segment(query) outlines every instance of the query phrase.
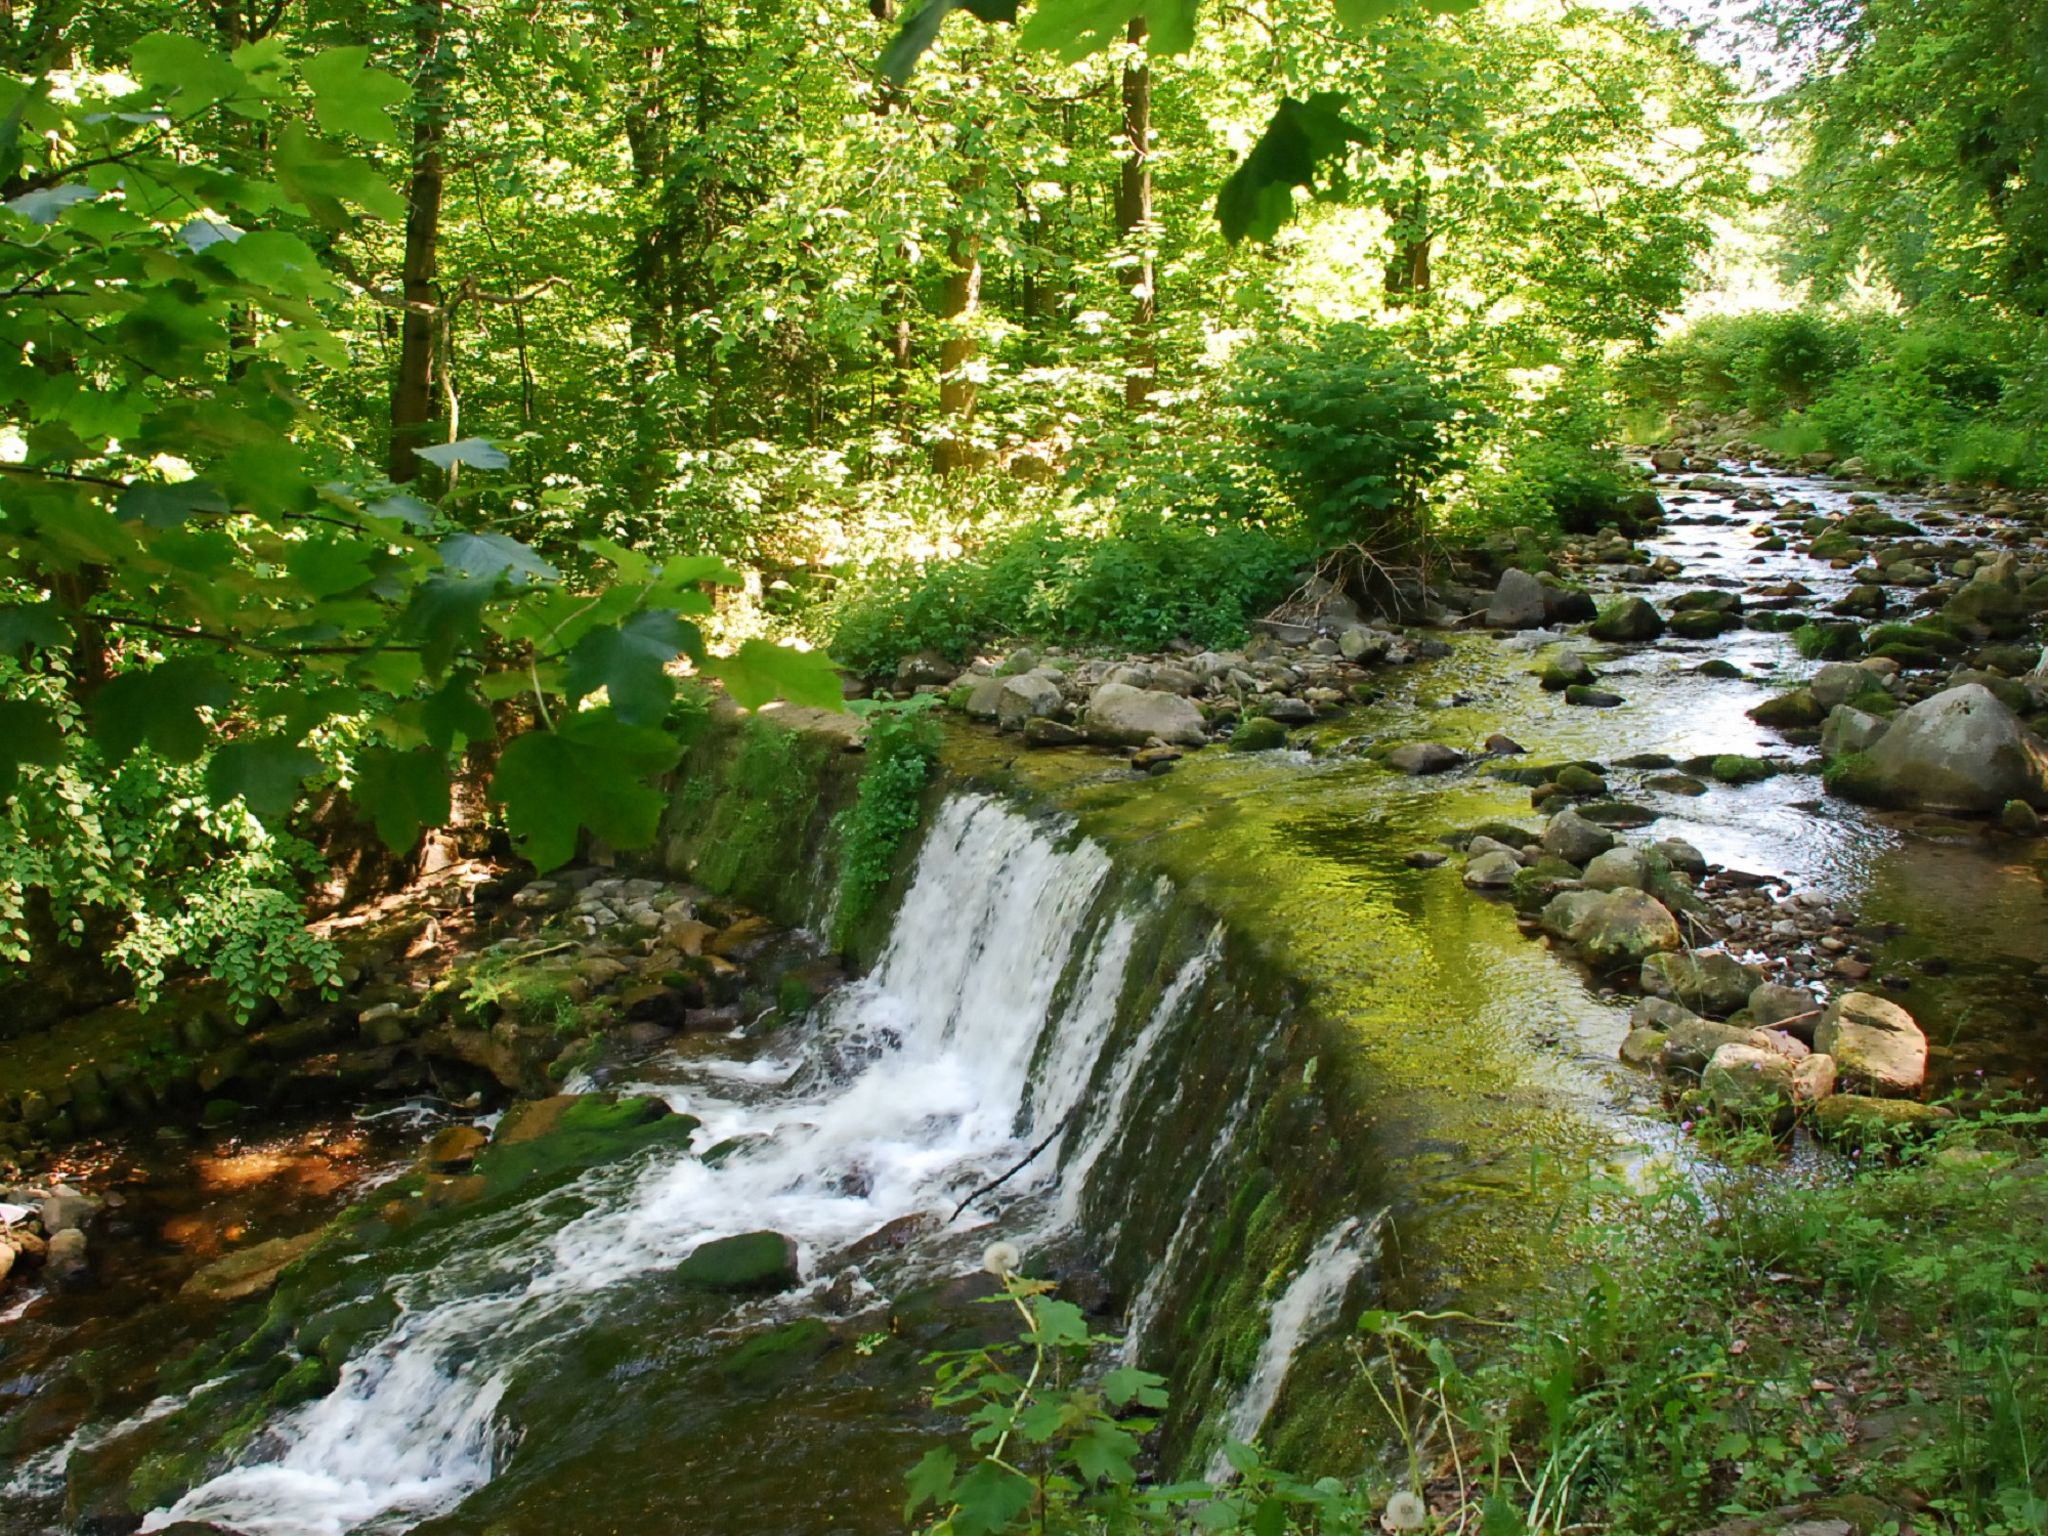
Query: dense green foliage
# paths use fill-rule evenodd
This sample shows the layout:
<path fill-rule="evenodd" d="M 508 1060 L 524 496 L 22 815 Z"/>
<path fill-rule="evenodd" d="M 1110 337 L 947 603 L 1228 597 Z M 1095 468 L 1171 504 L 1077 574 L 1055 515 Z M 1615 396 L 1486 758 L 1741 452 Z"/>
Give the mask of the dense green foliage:
<path fill-rule="evenodd" d="M 937 759 L 940 743 L 938 728 L 928 712 L 934 700 L 928 695 L 900 704 L 886 704 L 867 708 L 863 741 L 868 762 L 859 780 L 854 803 L 834 820 L 840 843 L 840 881 L 832 916 L 833 941 L 844 949 L 895 872 L 897 854 L 918 824 L 925 789 Z"/>

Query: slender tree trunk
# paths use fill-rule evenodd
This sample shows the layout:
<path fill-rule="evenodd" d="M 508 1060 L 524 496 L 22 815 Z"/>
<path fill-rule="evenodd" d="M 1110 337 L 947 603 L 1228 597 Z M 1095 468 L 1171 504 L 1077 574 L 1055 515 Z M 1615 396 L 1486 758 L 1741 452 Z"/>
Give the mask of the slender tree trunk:
<path fill-rule="evenodd" d="M 970 466 L 974 458 L 967 436 L 978 398 L 978 387 L 967 374 L 979 351 L 972 328 L 979 310 L 983 276 L 980 233 L 975 229 L 970 206 L 981 188 L 985 173 L 977 166 L 961 189 L 961 211 L 948 240 L 949 268 L 942 295 L 943 338 L 940 351 L 940 409 L 949 430 L 935 447 L 935 466 L 944 473 Z"/>
<path fill-rule="evenodd" d="M 915 298 L 908 274 L 909 252 L 900 240 L 893 251 L 893 266 L 888 268 L 882 295 L 883 339 L 889 362 L 888 395 L 893 419 L 900 428 L 909 423 L 911 370 L 914 362 L 914 322 Z M 874 95 L 872 111 L 882 117 L 902 106 L 900 91 L 886 83 Z M 898 10 L 895 0 L 869 0 L 869 10 L 876 20 L 886 25 L 896 22 Z"/>
<path fill-rule="evenodd" d="M 1125 401 L 1128 410 L 1144 410 L 1157 383 L 1155 266 L 1150 249 L 1153 215 L 1153 191 L 1151 169 L 1151 75 L 1144 51 L 1149 26 L 1143 17 L 1134 17 L 1128 24 L 1127 41 L 1131 49 L 1122 71 L 1123 131 L 1126 145 L 1116 204 L 1118 229 L 1125 248 L 1124 280 L 1131 297 L 1130 329 L 1126 349 Z"/>
<path fill-rule="evenodd" d="M 1387 211 L 1392 222 L 1395 251 L 1387 266 L 1384 287 L 1390 301 L 1399 304 L 1413 303 L 1427 297 L 1432 286 L 1431 255 L 1434 235 L 1429 226 L 1430 210 L 1426 184 L 1418 179 L 1405 202 L 1388 205 Z"/>
<path fill-rule="evenodd" d="M 440 321 L 437 275 L 443 187 L 443 152 L 447 112 L 446 0 L 420 0 L 417 25 L 414 142 L 402 276 L 403 307 L 400 360 L 391 398 L 391 430 L 387 472 L 393 483 L 409 483 L 419 474 L 421 462 L 415 450 L 428 444 L 428 429 L 435 416 L 436 331 Z"/>

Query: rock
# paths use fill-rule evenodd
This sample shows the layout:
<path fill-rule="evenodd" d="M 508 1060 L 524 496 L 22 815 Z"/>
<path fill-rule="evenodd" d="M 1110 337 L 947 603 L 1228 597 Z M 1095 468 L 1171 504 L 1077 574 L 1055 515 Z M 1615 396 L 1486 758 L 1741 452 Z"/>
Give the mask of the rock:
<path fill-rule="evenodd" d="M 798 1256 L 795 1241 L 777 1232 L 762 1231 L 716 1239 L 700 1244 L 676 1267 L 675 1279 L 691 1287 L 716 1291 L 758 1293 L 786 1290 L 799 1280 Z"/>
<path fill-rule="evenodd" d="M 271 1288 L 283 1270 L 317 1243 L 322 1235 L 319 1229 L 294 1237 L 273 1239 L 227 1255 L 192 1274 L 181 1288 L 180 1295 L 218 1302 L 237 1300 L 259 1294 Z"/>
<path fill-rule="evenodd" d="M 1690 843 L 1676 837 L 1661 839 L 1650 845 L 1650 852 L 1663 858 L 1672 869 L 1696 880 L 1705 877 L 1708 867 L 1704 856 Z"/>
<path fill-rule="evenodd" d="M 1207 735 L 1200 711 L 1191 701 L 1176 694 L 1113 682 L 1098 687 L 1090 697 L 1082 724 L 1089 739 L 1111 745 L 1142 746 L 1155 739 L 1173 745 L 1200 745 Z"/>
<path fill-rule="evenodd" d="M 1824 758 L 1837 759 L 1868 751 L 1889 731 L 1891 722 L 1846 704 L 1834 708 L 1823 723 L 1820 747 Z"/>
<path fill-rule="evenodd" d="M 1925 1081 L 1929 1042 L 1910 1014 L 1893 1003 L 1868 993 L 1850 992 L 1830 1003 L 1816 1026 L 1812 1044 L 1816 1051 L 1834 1057 L 1845 1085 L 1887 1096 L 1909 1095 L 1918 1091 Z"/>
<path fill-rule="evenodd" d="M 1626 846 L 1617 846 L 1597 856 L 1586 865 L 1583 877 L 1586 887 L 1593 890 L 1644 889 L 1648 876 L 1648 858 L 1643 850 Z"/>
<path fill-rule="evenodd" d="M 2048 804 L 2048 785 L 2039 751 L 2012 711 L 1980 684 L 1951 687 L 1900 713 L 1869 751 L 1838 769 L 1828 787 L 1850 799 L 1900 808 L 1995 814 L 2011 799 L 2034 805 Z"/>
<path fill-rule="evenodd" d="M 1821 1005 L 1811 993 L 1801 988 L 1764 982 L 1751 991 L 1746 1005 L 1750 1018 L 1757 1028 L 1780 1030 L 1810 1045 L 1816 1032 Z"/>
<path fill-rule="evenodd" d="M 1087 737 L 1083 730 L 1067 723 L 1043 717 L 1035 717 L 1025 722 L 1023 737 L 1028 746 L 1051 748 L 1085 745 Z"/>
<path fill-rule="evenodd" d="M 1665 626 L 1663 618 L 1649 602 L 1639 597 L 1628 597 L 1602 611 L 1589 627 L 1588 633 L 1595 639 L 1611 643 L 1638 643 L 1654 640 L 1662 634 Z"/>
<path fill-rule="evenodd" d="M 1656 1067 L 1661 1075 L 1678 1079 L 1697 1078 L 1717 1050 L 1726 1045 L 1763 1046 L 1763 1041 L 1756 1033 L 1733 1025 L 1688 1016 L 1686 1021 L 1672 1025 L 1666 1032 L 1667 1038 Z"/>
<path fill-rule="evenodd" d="M 1565 936 L 1591 964 L 1602 970 L 1640 964 L 1652 954 L 1678 949 L 1683 942 L 1674 916 L 1662 904 L 1639 890 L 1620 890 L 1604 893 L 1573 893 L 1586 899 L 1565 930 Z M 1569 895 L 1556 898 L 1559 902 L 1573 899 Z"/>
<path fill-rule="evenodd" d="M 53 1236 L 64 1231 L 85 1228 L 101 1209 L 98 1201 L 69 1190 L 61 1189 L 39 1201 L 39 1216 L 46 1236 Z"/>
<path fill-rule="evenodd" d="M 1591 595 L 1583 589 L 1544 582 L 1545 608 L 1545 623 L 1554 626 L 1588 622 L 1597 617 L 1597 607 Z"/>
<path fill-rule="evenodd" d="M 1361 666 L 1369 665 L 1385 659 L 1392 649 L 1393 637 L 1385 632 L 1360 624 L 1344 628 L 1337 637 L 1340 654 L 1348 661 Z"/>
<path fill-rule="evenodd" d="M 1426 849 L 1411 850 L 1406 856 L 1403 862 L 1410 868 L 1424 870 L 1439 868 L 1448 862 L 1448 855 L 1438 850 Z"/>
<path fill-rule="evenodd" d="M 1600 774 L 1580 764 L 1574 763 L 1566 765 L 1557 771 L 1554 781 L 1559 791 L 1575 797 L 1598 797 L 1608 794 L 1608 784 Z"/>
<path fill-rule="evenodd" d="M 1835 661 L 1821 667 L 1809 681 L 1807 687 L 1824 710 L 1832 710 L 1867 695 L 1886 693 L 1883 682 L 1875 673 L 1859 665 Z"/>
<path fill-rule="evenodd" d="M 1568 704 L 1593 708 L 1609 708 L 1618 707 L 1627 702 L 1622 695 L 1585 685 L 1572 685 L 1565 690 L 1565 699 Z"/>
<path fill-rule="evenodd" d="M 1503 573 L 1485 613 L 1484 621 L 1488 627 L 1502 629 L 1523 629 L 1539 627 L 1546 621 L 1547 609 L 1545 589 L 1535 577 L 1517 568 L 1510 568 Z"/>
<path fill-rule="evenodd" d="M 1514 739 L 1502 733 L 1493 733 L 1487 737 L 1483 745 L 1487 755 L 1495 757 L 1525 755 L 1528 750 Z"/>
<path fill-rule="evenodd" d="M 2001 810 L 1999 819 L 2002 830 L 2017 836 L 2035 836 L 2041 831 L 2041 816 L 2023 800 L 2009 800 Z"/>
<path fill-rule="evenodd" d="M 1666 1033 L 1702 1022 L 1694 1013 L 1672 1000 L 1651 996 L 1638 999 L 1631 1011 L 1630 1022 L 1632 1028 L 1647 1028 Z"/>
<path fill-rule="evenodd" d="M 45 1250 L 45 1277 L 59 1286 L 72 1286 L 83 1282 L 88 1276 L 88 1240 L 85 1232 L 78 1227 L 67 1227 L 49 1236 Z"/>
<path fill-rule="evenodd" d="M 1598 676 L 1589 663 L 1575 650 L 1564 648 L 1552 655 L 1537 672 L 1540 685 L 1545 691 L 1561 692 L 1574 685 L 1590 684 Z"/>
<path fill-rule="evenodd" d="M 1798 689 L 1766 700 L 1748 711 L 1749 718 L 1761 725 L 1777 729 L 1802 729 L 1821 725 L 1826 713 L 1812 693 L 1804 689 Z"/>
<path fill-rule="evenodd" d="M 1056 684 L 1039 675 L 1028 673 L 1002 679 L 997 693 L 995 716 L 1000 729 L 1019 730 L 1032 718 L 1053 716 L 1063 705 L 1063 695 Z"/>
<path fill-rule="evenodd" d="M 1723 951 L 1693 951 L 1652 955 L 1643 962 L 1639 980 L 1644 991 L 1655 996 L 1673 999 L 1701 1016 L 1721 1019 L 1745 1006 L 1751 993 L 1762 980 L 1752 967 L 1745 966 Z"/>
<path fill-rule="evenodd" d="M 1801 1105 L 1815 1104 L 1832 1096 L 1836 1090 L 1838 1075 L 1838 1065 L 1832 1057 L 1824 1053 L 1811 1053 L 1796 1061 L 1794 1076 L 1794 1098 Z"/>
<path fill-rule="evenodd" d="M 1685 773 L 1663 773 L 1644 779 L 1644 788 L 1656 791 L 1694 797 L 1706 794 L 1709 786 L 1703 781 Z"/>
<path fill-rule="evenodd" d="M 1262 716 L 1241 720 L 1230 738 L 1228 745 L 1231 751 L 1266 751 L 1285 747 L 1287 743 L 1287 730 L 1279 720 Z"/>
<path fill-rule="evenodd" d="M 1648 1027 L 1632 1026 L 1623 1040 L 1618 1053 L 1621 1060 L 1630 1065 L 1647 1070 L 1655 1070 L 1667 1038 L 1663 1031 Z"/>
<path fill-rule="evenodd" d="M 1701 1075 L 1701 1091 L 1708 1105 L 1725 1118 L 1783 1123 L 1791 1118 L 1796 1098 L 1796 1065 L 1786 1057 L 1754 1045 L 1731 1043 L 1718 1046 Z"/>
<path fill-rule="evenodd" d="M 1388 766 L 1411 777 L 1438 774 L 1459 766 L 1466 760 L 1464 754 L 1443 744 L 1430 742 L 1420 742 L 1400 745 L 1387 754 L 1385 760 Z"/>
<path fill-rule="evenodd" d="M 1316 717 L 1314 707 L 1305 699 L 1289 696 L 1279 696 L 1266 702 L 1262 711 L 1265 717 L 1284 724 L 1311 724 Z"/>
<path fill-rule="evenodd" d="M 1510 887 L 1522 867 L 1512 853 L 1497 849 L 1483 852 L 1468 859 L 1463 876 L 1464 883 L 1470 888 L 1487 890 L 1502 889 Z"/>
<path fill-rule="evenodd" d="M 1899 1139 L 1953 1121 L 1953 1112 L 1940 1106 L 1901 1099 L 1881 1099 L 1837 1094 L 1818 1103 L 1808 1121 L 1816 1136 L 1852 1144 Z"/>
<path fill-rule="evenodd" d="M 950 683 L 960 674 L 961 668 L 935 650 L 927 649 L 901 657 L 894 673 L 898 687 L 911 688 L 923 685 L 945 685 Z"/>
<path fill-rule="evenodd" d="M 459 1124 L 444 1127 L 432 1137 L 426 1148 L 425 1159 L 432 1168 L 441 1171 L 454 1171 L 467 1167 L 488 1144 L 489 1136 L 475 1125 Z"/>
<path fill-rule="evenodd" d="M 1584 866 L 1597 856 L 1616 846 L 1618 840 L 1613 833 L 1586 820 L 1574 811 L 1566 810 L 1553 817 L 1546 826 L 1540 841 L 1543 852 L 1577 866 Z"/>

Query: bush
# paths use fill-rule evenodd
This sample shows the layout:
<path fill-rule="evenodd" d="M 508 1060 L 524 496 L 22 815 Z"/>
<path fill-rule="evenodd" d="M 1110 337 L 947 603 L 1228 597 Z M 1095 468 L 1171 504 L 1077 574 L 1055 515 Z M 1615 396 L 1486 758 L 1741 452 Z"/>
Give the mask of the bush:
<path fill-rule="evenodd" d="M 868 675 L 887 671 L 901 657 L 927 648 L 962 662 L 988 642 L 1015 636 L 1062 644 L 1156 651 L 1178 638 L 1212 649 L 1242 641 L 1250 619 L 1288 595 L 1305 550 L 1295 541 L 1259 528 L 1191 525 L 1147 511 L 1133 511 L 1098 530 L 1076 529 L 1047 518 L 1004 533 L 982 549 L 949 560 L 880 563 L 836 602 L 825 616 L 831 652 L 842 663 Z"/>
<path fill-rule="evenodd" d="M 1438 477 L 1459 466 L 1452 455 L 1452 427 L 1472 409 L 1425 366 L 1403 351 L 1385 331 L 1357 323 L 1332 326 L 1307 342 L 1274 347 L 1250 355 L 1234 399 L 1247 413 L 1247 431 L 1254 449 L 1294 501 L 1318 550 L 1357 545 L 1380 549 L 1405 547 L 1424 531 L 1423 495 Z"/>
<path fill-rule="evenodd" d="M 866 761 L 853 805 L 834 819 L 840 842 L 841 875 L 832 920 L 833 943 L 845 949 L 889 880 L 899 848 L 918 824 L 924 789 L 941 747 L 940 732 L 930 717 L 931 697 L 923 696 L 902 703 L 867 707 Z"/>

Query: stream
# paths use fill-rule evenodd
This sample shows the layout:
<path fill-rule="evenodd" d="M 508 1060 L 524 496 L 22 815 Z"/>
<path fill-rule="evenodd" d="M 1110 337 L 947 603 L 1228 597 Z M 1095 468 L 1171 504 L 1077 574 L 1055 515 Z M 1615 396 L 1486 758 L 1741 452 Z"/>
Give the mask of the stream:
<path fill-rule="evenodd" d="M 900 1529 L 902 1476 L 945 1425 L 918 1401 L 926 1352 L 1002 1331 L 980 1260 L 998 1238 L 1065 1283 L 1088 1286 L 1125 1359 L 1172 1372 L 1235 1260 L 1237 1191 L 1286 1186 L 1301 1227 L 1279 1268 L 1247 1291 L 1260 1310 L 1229 1361 L 1187 1366 L 1191 1407 L 1211 1428 L 1176 1431 L 1175 1450 L 1214 1467 L 1218 1438 L 1254 1439 L 1343 1366 L 1328 1342 L 1387 1286 L 1418 1302 L 1510 1290 L 1549 1209 L 1528 1199 L 1530 1148 L 1627 1162 L 1675 1151 L 1648 1084 L 1614 1062 L 1629 1006 L 1517 934 L 1511 911 L 1460 889 L 1456 869 L 1410 869 L 1407 854 L 1489 816 L 1530 820 L 1527 792 L 1473 767 L 1436 779 L 1403 779 L 1352 750 L 1195 754 L 1162 779 L 1140 779 L 1084 754 L 1028 754 L 1006 769 L 1040 796 L 1031 808 L 970 774 L 936 812 L 879 962 L 798 1026 L 763 1035 L 690 1036 L 603 1087 L 657 1097 L 702 1123 L 691 1145 L 596 1168 L 542 1197 L 424 1237 L 393 1266 L 363 1273 L 394 1308 L 342 1364 L 335 1389 L 269 1418 L 215 1476 L 149 1510 L 139 1527 L 285 1536 L 516 1536 L 617 1531 L 863 1533 Z M 2041 1096 L 2048 1037 L 2040 1021 L 2048 936 L 2037 843 L 1874 813 L 1824 797 L 1811 771 L 1686 797 L 1611 768 L 1615 792 L 1658 813 L 1648 836 L 1687 838 L 1709 859 L 1853 911 L 1882 972 L 1908 971 L 1941 1086 Z M 1324 728 L 1329 743 L 1426 738 L 1467 746 L 1505 730 L 1539 760 L 1738 752 L 1815 764 L 1745 712 L 1811 669 L 1786 635 L 1748 629 L 1591 655 L 1621 707 L 1573 708 L 1527 675 L 1554 633 L 1455 636 L 1451 655 L 1386 676 L 1387 697 Z M 153 1373 L 204 1333 L 206 1316 L 137 1259 L 98 1295 L 11 1294 L 0 1303 L 0 1531 L 28 1536 L 119 1528 L 75 1470 L 206 1391 L 156 1392 Z M 265 1179 L 268 1201 L 235 1217 L 257 1236 L 305 1229 L 403 1165 L 387 1138 L 307 1127 L 246 1178 L 182 1199 L 157 1171 L 129 1202 L 136 1252 L 179 1253 L 186 1269 Z M 1761 554 L 1731 496 L 1666 485 L 1672 516 L 1642 548 L 1683 564 L 1677 580 L 1628 587 L 1664 609 L 1681 591 L 1804 582 L 1815 613 L 1848 588 L 1847 574 L 1791 550 Z M 702 1242 L 764 1229 L 795 1241 L 801 1285 L 740 1302 L 677 1292 L 667 1277 Z M 1330 1054 L 1326 1036 L 1303 1044 L 1302 1007 L 1351 1043 L 1362 1128 L 1273 1129 L 1267 1110 Z M 1848 486 L 1755 474 L 1740 484 L 1829 513 L 1847 509 Z M 53 1402 L 86 1344 L 99 1352 L 90 1407 Z M 1887 494 L 1897 516 L 1975 519 L 1969 507 Z M 1275 1139 L 1304 1149 L 1297 1170 L 1269 1156 Z M 1699 676 L 1710 657 L 1734 663 L 1742 678 Z M 1305 1149 L 1351 1136 L 1332 1163 Z"/>

